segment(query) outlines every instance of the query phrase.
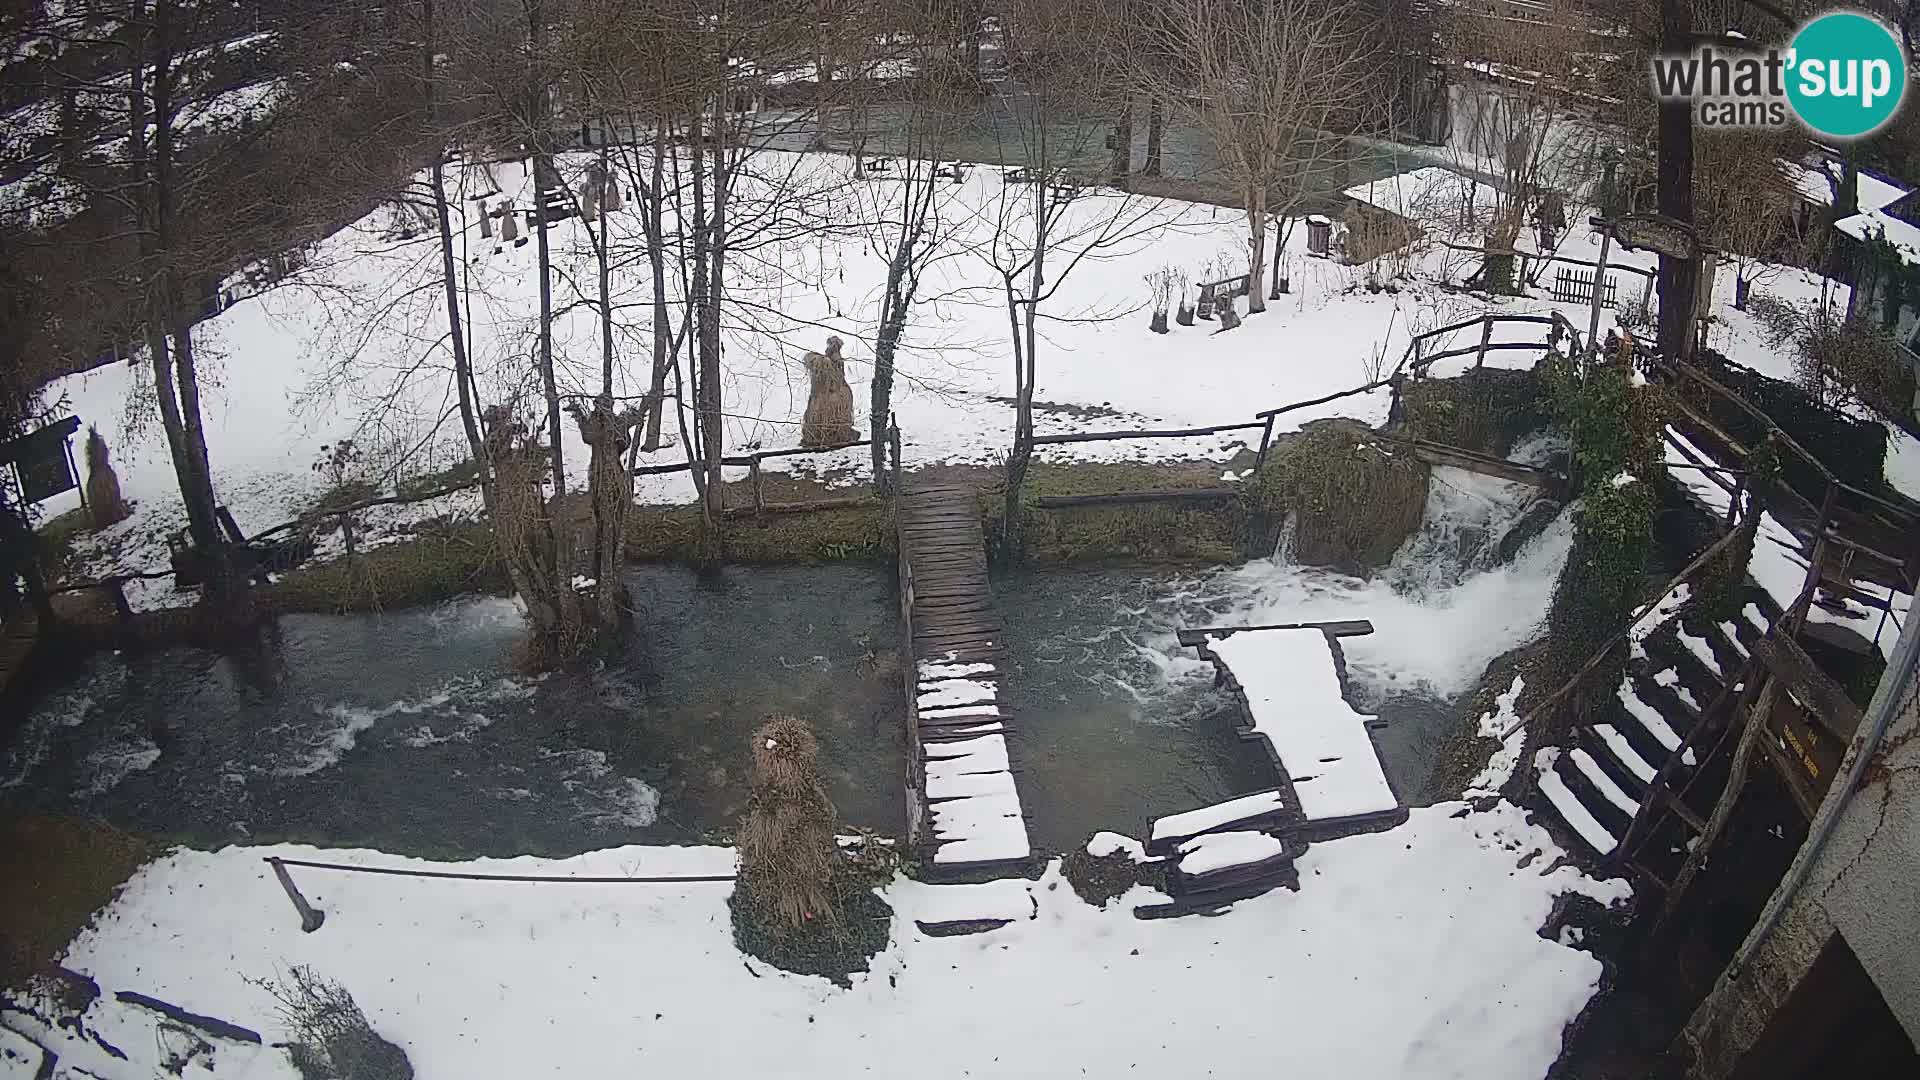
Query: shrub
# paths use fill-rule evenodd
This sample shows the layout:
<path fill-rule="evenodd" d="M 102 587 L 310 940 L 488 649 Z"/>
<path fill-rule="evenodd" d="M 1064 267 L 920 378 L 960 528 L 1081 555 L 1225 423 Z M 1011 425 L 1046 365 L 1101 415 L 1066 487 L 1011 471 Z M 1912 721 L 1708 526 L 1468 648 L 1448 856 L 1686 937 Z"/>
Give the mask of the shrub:
<path fill-rule="evenodd" d="M 295 965 L 283 981 L 263 980 L 260 984 L 280 1002 L 280 1019 L 292 1036 L 287 1045 L 288 1054 L 304 1080 L 412 1080 L 413 1070 L 403 1050 L 375 1033 L 359 1007 L 345 988 L 306 967 Z"/>

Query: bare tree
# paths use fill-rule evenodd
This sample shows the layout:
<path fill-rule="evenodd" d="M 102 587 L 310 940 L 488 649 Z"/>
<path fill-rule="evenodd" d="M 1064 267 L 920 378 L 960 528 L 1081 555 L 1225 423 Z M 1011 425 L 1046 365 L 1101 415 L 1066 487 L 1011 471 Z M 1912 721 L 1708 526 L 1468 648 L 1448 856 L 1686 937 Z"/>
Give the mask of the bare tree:
<path fill-rule="evenodd" d="M 1024 161 L 1028 182 L 1003 181 L 984 212 L 995 230 L 982 255 L 993 271 L 1007 316 L 1015 386 L 1014 440 L 1007 459 L 1003 547 L 1016 553 L 1022 545 L 1024 484 L 1034 447 L 1033 402 L 1046 308 L 1075 269 L 1087 261 L 1111 255 L 1138 239 L 1156 220 L 1156 207 L 1121 193 L 1086 194 L 1067 168 L 1089 152 L 1093 129 L 1060 124 L 1077 105 L 1100 100 L 1112 82 L 1112 51 L 1087 46 L 1109 32 L 1100 4 L 1078 0 L 1006 0 L 995 8 L 1018 92 L 1002 100 L 993 117 L 1004 153 Z"/>
<path fill-rule="evenodd" d="M 1150 42 L 1140 76 L 1157 83 L 1154 100 L 1184 101 L 1196 124 L 1211 133 L 1247 216 L 1251 312 L 1265 311 L 1265 296 L 1259 287 L 1267 262 L 1267 221 L 1270 216 L 1284 217 L 1312 193 L 1314 182 L 1342 163 L 1344 142 L 1333 133 L 1356 130 L 1381 111 L 1383 89 L 1362 8 L 1344 0 L 1254 0 L 1226 5 L 1207 0 L 1169 0 L 1145 23 Z"/>
<path fill-rule="evenodd" d="M 1445 26 L 1443 51 L 1454 73 L 1455 112 L 1450 148 L 1468 193 L 1461 201 L 1482 241 L 1482 285 L 1494 292 L 1513 291 L 1516 246 L 1530 214 L 1547 198 L 1580 197 L 1587 180 L 1597 173 L 1601 150 L 1594 125 L 1584 122 L 1593 97 L 1590 81 L 1580 66 L 1590 40 L 1576 13 L 1555 10 L 1522 18 L 1475 10 L 1459 10 Z"/>

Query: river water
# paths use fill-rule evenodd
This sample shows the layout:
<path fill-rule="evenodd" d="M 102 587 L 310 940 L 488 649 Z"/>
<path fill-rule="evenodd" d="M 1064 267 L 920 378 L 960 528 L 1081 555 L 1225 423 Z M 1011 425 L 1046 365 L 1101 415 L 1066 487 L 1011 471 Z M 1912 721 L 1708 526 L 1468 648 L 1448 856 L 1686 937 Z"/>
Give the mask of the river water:
<path fill-rule="evenodd" d="M 896 611 L 890 575 L 866 566 L 731 569 L 711 580 L 674 567 L 635 568 L 628 580 L 644 613 L 629 644 L 599 671 L 531 678 L 513 674 L 511 653 L 525 626 L 513 601 L 486 596 L 378 615 L 283 617 L 255 648 L 224 654 L 189 648 L 91 659 L 77 678 L 45 695 L 0 750 L 0 808 L 93 815 L 200 846 L 281 838 L 446 857 L 566 854 L 625 843 L 689 841 L 731 825 L 743 810 L 748 734 L 771 711 L 806 715 L 821 736 L 824 783 L 847 824 L 897 832 L 904 815 Z"/>
<path fill-rule="evenodd" d="M 846 824 L 898 835 L 904 822 L 904 745 L 894 582 L 887 569 L 856 565 L 734 568 L 709 579 L 675 567 L 637 567 L 627 577 L 643 613 L 629 642 L 599 669 L 534 678 L 513 674 L 511 655 L 525 624 L 513 601 L 485 596 L 379 615 L 284 617 L 251 648 L 226 654 L 182 647 L 137 655 L 100 655 L 39 699 L 0 744 L 0 810 L 85 815 L 199 846 L 284 839 L 448 858 L 570 853 L 626 843 L 691 841 L 731 827 L 744 809 L 748 733 L 770 712 L 807 717 L 820 735 L 823 782 Z M 1530 488 L 1437 468 L 1423 525 L 1382 574 L 1362 580 L 1273 558 L 1206 572 L 1130 566 L 1019 572 L 994 581 L 1012 658 L 1000 692 L 1016 722 L 1014 753 L 1037 851 L 1068 851 L 1102 828 L 1141 833 L 1153 818 L 1273 785 L 1264 754 L 1231 734 L 1231 701 L 1213 686 L 1213 669 L 1176 643 L 1178 628 L 1368 618 L 1376 633 L 1343 641 L 1353 704 L 1387 721 L 1375 737 L 1390 779 L 1405 801 L 1419 797 L 1456 701 L 1494 658 L 1536 634 L 1572 535 L 1563 513 L 1505 563 L 1492 558 L 1537 496 Z"/>

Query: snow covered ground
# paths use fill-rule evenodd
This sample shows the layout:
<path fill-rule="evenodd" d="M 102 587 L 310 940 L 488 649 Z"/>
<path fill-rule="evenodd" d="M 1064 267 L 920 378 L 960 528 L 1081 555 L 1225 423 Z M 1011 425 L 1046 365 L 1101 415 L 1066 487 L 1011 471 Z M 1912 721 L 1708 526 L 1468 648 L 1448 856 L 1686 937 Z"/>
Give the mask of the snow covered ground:
<path fill-rule="evenodd" d="M 1245 269 L 1242 215 L 1219 207 L 1088 189 L 1068 211 L 1065 234 L 1117 212 L 1138 220 L 1070 272 L 1044 310 L 1037 394 L 1039 432 L 1209 425 L 1250 420 L 1255 411 L 1355 387 L 1398 362 L 1412 334 L 1491 311 L 1536 314 L 1555 307 L 1584 331 L 1587 309 L 1534 296 L 1487 300 L 1433 286 L 1471 270 L 1472 256 L 1432 246 L 1356 268 L 1304 256 L 1305 229 L 1296 229 L 1286 258 L 1293 291 L 1230 334 L 1205 321 L 1161 337 L 1148 332 L 1147 274 L 1178 267 L 1196 281 Z M 315 466 L 327 445 L 352 437 L 365 457 L 355 474 L 390 489 L 395 478 L 426 473 L 465 457 L 450 382 L 436 240 L 426 231 L 403 240 L 403 214 L 385 207 L 319 245 L 305 270 L 277 289 L 239 302 L 195 331 L 210 377 L 205 410 L 217 492 L 249 533 L 293 518 L 328 485 Z M 796 446 L 808 388 L 801 357 L 834 333 L 844 338 L 857 411 L 866 412 L 874 325 L 886 271 L 873 228 L 850 223 L 880 219 L 898 179 L 853 180 L 843 156 L 766 152 L 742 188 L 747 203 L 782 185 L 807 226 L 764 241 L 731 264 L 724 401 L 729 452 Z M 908 466 L 994 462 L 1011 442 L 1011 360 L 992 237 L 1004 203 L 1031 191 L 979 166 L 939 206 L 940 257 L 928 268 L 902 349 L 893 398 Z M 512 162 L 455 169 L 465 311 L 483 399 L 530 401 L 537 302 L 534 248 L 480 237 L 479 196 L 531 205 L 524 166 Z M 134 518 L 77 542 L 87 573 L 164 568 L 164 532 L 185 524 L 162 434 L 152 417 L 144 363 L 134 360 L 60 381 L 48 393 L 109 436 Z M 577 220 L 555 226 L 557 378 L 567 395 L 597 391 L 600 354 L 590 243 Z M 632 202 L 609 218 L 616 240 L 613 300 L 626 307 L 616 346 L 616 393 L 637 396 L 649 382 L 651 290 Z M 1233 434 L 1208 439 L 1125 441 L 1042 448 L 1042 460 L 1154 460 L 1201 456 L 1224 460 L 1249 441 Z M 1717 275 L 1715 347 L 1768 374 L 1792 374 L 1747 314 L 1731 311 L 1733 274 Z M 478 498 L 468 492 L 430 503 L 370 511 L 362 530 L 372 544 L 420 517 L 474 511 Z M 823 457 L 771 459 L 766 466 L 850 484 L 867 480 L 867 451 L 858 448 Z M 1382 422 L 1389 398 L 1378 393 L 1287 414 L 1289 427 L 1331 414 Z M 1434 182 L 1434 169 L 1358 188 L 1359 196 L 1444 207 L 1446 197 L 1400 190 Z M 1920 443 L 1897 431 L 1888 475 L 1920 495 Z M 1818 277 L 1779 269 L 1757 287 L 1800 302 L 1819 298 Z M 639 478 L 642 501 L 685 502 L 693 493 L 685 473 Z M 1594 259 L 1599 238 L 1579 224 L 1561 239 L 1559 255 Z M 136 607 L 177 600 L 166 581 L 135 586 Z M 1505 326 L 1495 341 L 1542 341 L 1545 327 Z M 667 447 L 643 463 L 683 461 L 670 409 Z M 1653 255 L 1614 247 L 1610 263 L 1651 268 Z M 572 477 L 580 477 L 586 450 L 566 419 Z M 1621 300 L 1640 298 L 1641 277 L 1616 272 Z M 1534 352 L 1492 352 L 1490 364 L 1532 364 Z M 1455 374 L 1473 361 L 1467 356 L 1437 365 L 1434 375 Z M 576 154 L 560 164 L 576 180 L 590 161 Z M 78 503 L 71 493 L 46 505 L 55 514 Z M 1471 329 L 1442 344 L 1467 345 L 1478 337 Z"/>
<path fill-rule="evenodd" d="M 1146 275 L 1169 266 L 1199 279 L 1244 269 L 1243 217 L 1220 207 L 1089 190 L 1070 208 L 1067 232 L 1118 211 L 1139 216 L 1122 238 L 1079 264 L 1046 307 L 1037 394 L 1040 432 L 1241 422 L 1262 409 L 1354 387 L 1401 357 L 1410 335 L 1487 309 L 1534 313 L 1550 305 L 1529 297 L 1487 303 L 1421 285 L 1369 292 L 1369 269 L 1305 258 L 1301 228 L 1288 255 L 1293 292 L 1229 335 L 1204 322 L 1160 336 L 1148 332 Z M 402 240 L 395 211 L 384 208 L 319 245 L 306 269 L 281 287 L 242 301 L 197 328 L 196 339 L 210 375 L 205 409 L 217 492 L 249 533 L 292 518 L 328 485 L 315 465 L 327 444 L 353 437 L 366 459 L 358 474 L 382 484 L 447 465 L 466 454 L 453 409 L 436 243 L 428 232 Z M 800 357 L 834 332 L 846 339 L 854 398 L 865 413 L 872 337 L 885 268 L 868 229 L 844 224 L 874 217 L 898 180 L 852 180 L 840 156 L 765 154 L 763 171 L 799 191 L 817 230 L 770 241 L 733 264 L 724 403 L 729 451 L 795 446 L 808 386 Z M 942 204 L 942 256 L 928 269 L 902 351 L 894 399 L 908 467 L 946 462 L 991 463 L 1011 443 L 1012 385 L 1006 316 L 990 251 L 1002 200 L 1030 191 L 981 166 Z M 162 432 L 151 415 L 144 363 L 134 360 L 59 381 L 48 392 L 108 436 L 135 518 L 80 545 L 92 572 L 164 567 L 163 531 L 184 524 Z M 491 191 L 529 206 L 523 166 L 510 163 L 457 170 L 465 304 L 483 398 L 529 400 L 537 300 L 533 247 L 482 239 L 475 197 Z M 599 327 L 581 297 L 592 293 L 591 248 L 577 220 L 556 226 L 556 348 L 562 393 L 589 394 L 599 387 Z M 1047 458 L 1147 460 L 1229 455 L 1247 440 L 1226 435 L 1212 440 L 1121 442 L 1044 449 Z M 616 393 L 635 396 L 646 388 L 652 346 L 648 318 L 631 313 L 617 343 Z M 823 458 L 770 460 L 769 469 L 810 470 L 852 483 L 866 480 L 864 449 Z M 614 272 L 614 301 L 643 314 L 652 294 L 643 259 L 627 253 Z M 372 512 L 367 531 L 377 535 L 413 518 L 473 508 L 472 496 Z M 1330 414 L 1382 421 L 1388 400 L 1380 394 L 1289 414 L 1292 425 Z M 642 500 L 678 502 L 692 498 L 688 477 L 641 477 Z M 631 205 L 610 217 L 617 240 L 637 244 L 640 225 Z M 577 479 L 586 453 L 568 420 L 570 459 Z M 683 460 L 677 438 L 647 463 Z M 1495 363 L 1532 363 L 1531 352 L 1493 353 Z M 1531 327 L 1501 331 L 1500 340 L 1538 340 Z M 134 597 L 136 605 L 167 599 L 162 584 Z M 54 514 L 78 503 L 72 494 L 46 506 Z M 575 156 L 561 166 L 575 176 L 588 162 Z M 1561 305 L 1583 327 L 1580 308 Z"/>
<path fill-rule="evenodd" d="M 1542 935 L 1556 898 L 1573 893 L 1616 904 L 1627 886 L 1585 878 L 1517 808 L 1503 803 L 1481 813 L 1453 803 L 1422 809 L 1396 830 L 1315 845 L 1298 861 L 1302 887 L 1243 902 L 1222 918 L 1136 921 L 1131 906 L 1158 897 L 1142 887 L 1103 910 L 1081 903 L 1053 866 L 1029 889 L 1034 916 L 981 936 L 932 938 L 915 929 L 914 918 L 953 918 L 958 910 L 943 888 L 897 879 L 883 894 L 895 910 L 891 943 L 849 990 L 775 971 L 733 949 L 724 884 L 502 884 L 295 871 L 303 889 L 327 914 L 323 928 L 305 935 L 262 857 L 313 858 L 386 866 L 448 869 L 370 852 L 281 847 L 174 853 L 144 868 L 63 960 L 106 991 L 86 1022 L 130 1055 L 123 1063 L 67 1032 L 53 1037 L 65 1060 L 108 1079 L 147 1075 L 160 1049 L 151 1015 L 112 1003 L 115 991 L 132 990 L 261 1032 L 268 1046 L 220 1043 L 204 1076 L 272 1080 L 297 1076 L 273 1042 L 286 1037 L 262 980 L 304 964 L 350 989 L 378 1032 L 405 1048 L 419 1077 L 581 1077 L 629 1072 L 727 1076 L 1247 1076 L 1270 1073 L 1382 1079 L 1540 1077 L 1560 1052 L 1563 1030 L 1594 992 L 1602 968 L 1592 955 Z M 627 847 L 556 862 L 522 858 L 460 865 L 481 873 L 632 876 L 730 873 L 730 849 Z"/>

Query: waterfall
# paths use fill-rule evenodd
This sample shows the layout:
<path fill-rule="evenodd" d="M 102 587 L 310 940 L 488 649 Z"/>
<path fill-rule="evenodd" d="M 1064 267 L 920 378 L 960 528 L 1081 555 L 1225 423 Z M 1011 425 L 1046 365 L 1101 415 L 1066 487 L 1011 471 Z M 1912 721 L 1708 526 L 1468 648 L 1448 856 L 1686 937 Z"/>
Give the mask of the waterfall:
<path fill-rule="evenodd" d="M 1291 566 L 1297 563 L 1297 543 L 1298 517 L 1296 511 L 1290 510 L 1286 513 L 1271 560 L 1278 565 Z"/>

